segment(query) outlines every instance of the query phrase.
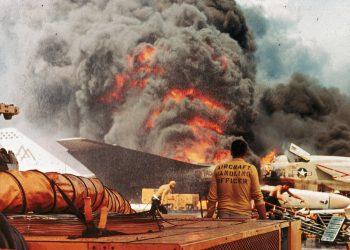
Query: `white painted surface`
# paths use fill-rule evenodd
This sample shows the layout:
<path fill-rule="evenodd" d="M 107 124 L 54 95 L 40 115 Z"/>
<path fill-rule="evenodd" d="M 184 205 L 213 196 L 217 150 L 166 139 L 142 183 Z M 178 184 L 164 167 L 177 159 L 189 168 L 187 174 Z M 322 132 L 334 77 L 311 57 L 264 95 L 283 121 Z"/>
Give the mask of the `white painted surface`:
<path fill-rule="evenodd" d="M 58 159 L 50 153 L 44 149 L 32 140 L 27 137 L 16 129 L 12 128 L 6 128 L 4 129 L 0 129 L 0 147 L 4 147 L 5 149 L 13 151 L 16 156 L 19 163 L 19 170 L 23 171 L 32 169 L 36 169 L 43 172 L 51 172 L 68 173 L 83 176 L 90 177 L 94 175 L 91 171 L 84 171 L 84 172 L 77 170 Z"/>
<path fill-rule="evenodd" d="M 350 199 L 342 195 L 332 193 L 320 192 L 290 188 L 289 191 L 294 194 L 302 198 L 305 202 L 301 203 L 298 199 L 288 196 L 290 195 L 286 192 L 282 194 L 288 202 L 282 206 L 292 208 L 298 208 L 319 209 L 344 209 L 350 205 Z M 265 185 L 260 188 L 264 191 L 269 192 L 275 187 L 271 186 Z"/>

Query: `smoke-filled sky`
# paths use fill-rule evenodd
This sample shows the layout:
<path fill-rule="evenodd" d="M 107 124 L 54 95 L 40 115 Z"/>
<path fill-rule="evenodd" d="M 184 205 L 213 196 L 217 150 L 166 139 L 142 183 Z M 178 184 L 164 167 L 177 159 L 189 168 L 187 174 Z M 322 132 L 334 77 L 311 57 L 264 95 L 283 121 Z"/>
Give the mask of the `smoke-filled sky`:
<path fill-rule="evenodd" d="M 52 138 L 64 136 L 81 136 L 191 162 L 210 162 L 228 153 L 222 151 L 234 137 L 242 136 L 248 141 L 255 152 L 261 154 L 274 147 L 282 148 L 286 143 L 295 142 L 315 153 L 342 155 L 350 155 L 350 102 L 347 94 L 349 90 L 349 19 L 350 4 L 339 1 L 252 1 L 248 4 L 244 1 L 222 0 L 69 0 L 15 1 L 5 0 L 0 2 L 0 80 L 1 84 L 0 101 L 13 102 L 21 106 L 23 114 L 6 125 L 14 124 L 24 130 L 34 130 L 39 134 L 51 134 Z"/>
<path fill-rule="evenodd" d="M 258 74 L 272 79 L 281 77 L 288 78 L 291 71 L 297 71 L 316 76 L 324 86 L 340 86 L 344 92 L 350 93 L 350 48 L 349 44 L 350 36 L 350 2 L 341 0 L 311 0 L 307 1 L 299 0 L 254 0 L 250 1 L 238 0 L 237 2 L 243 7 L 249 22 L 254 30 L 259 48 L 257 53 L 267 65 L 260 65 L 261 70 Z M 273 67 L 277 68 L 276 73 Z"/>
<path fill-rule="evenodd" d="M 289 73 L 297 69 L 304 72 L 316 75 L 325 86 L 339 86 L 348 93 L 350 92 L 350 46 L 348 46 L 350 38 L 350 2 L 341 0 L 312 0 L 308 1 L 298 0 L 254 0 L 250 1 L 236 0 L 243 9 L 259 46 L 257 53 L 261 58 L 260 71 L 261 80 L 268 78 L 276 79 L 289 77 Z M 15 38 L 20 33 L 28 32 L 28 30 L 22 30 L 18 27 L 12 31 L 6 24 L 14 24 L 18 19 L 23 22 L 43 13 L 43 9 L 47 8 L 47 1 L 35 1 L 38 8 L 30 14 L 25 12 L 24 0 L 13 1 L 9 0 L 4 0 L 0 2 L 1 10 L 1 21 L 2 25 L 0 31 L 0 75 L 3 86 L 7 86 L 14 81 L 12 67 L 16 67 L 20 62 L 21 57 L 27 49 L 18 43 Z M 35 42 L 32 35 L 28 33 L 28 39 L 23 46 L 32 46 Z M 273 66 L 279 68 L 284 67 L 279 73 L 274 72 Z M 2 99 L 9 100 L 14 99 L 7 95 L 1 95 Z M 278 65 L 281 56 L 284 60 L 283 65 Z M 4 77 L 11 70 L 10 76 Z M 265 66 L 267 60 L 268 66 Z"/>

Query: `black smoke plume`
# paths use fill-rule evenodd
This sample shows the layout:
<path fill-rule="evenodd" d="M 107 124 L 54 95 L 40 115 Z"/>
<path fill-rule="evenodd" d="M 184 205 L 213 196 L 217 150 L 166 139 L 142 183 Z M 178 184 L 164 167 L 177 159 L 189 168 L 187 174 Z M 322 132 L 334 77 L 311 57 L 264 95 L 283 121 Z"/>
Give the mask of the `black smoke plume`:
<path fill-rule="evenodd" d="M 307 76 L 295 73 L 287 84 L 280 84 L 275 87 L 265 89 L 258 103 L 259 116 L 254 125 L 255 137 L 254 147 L 256 151 L 265 151 L 274 147 L 281 149 L 291 142 L 296 143 L 304 147 L 313 153 L 331 155 L 350 156 L 350 143 L 349 139 L 350 131 L 350 101 L 349 97 L 340 93 L 338 89 L 322 87 L 316 80 Z"/>
<path fill-rule="evenodd" d="M 255 117 L 254 105 L 255 65 L 254 58 L 255 44 L 242 12 L 234 1 L 226 0 L 178 0 L 146 1 L 142 0 L 96 1 L 89 0 L 81 1 L 55 0 L 49 2 L 44 13 L 47 19 L 32 20 L 28 28 L 41 30 L 41 36 L 28 58 L 28 69 L 25 87 L 28 103 L 25 111 L 27 118 L 39 128 L 55 130 L 68 130 L 72 135 L 86 137 L 124 146 L 130 148 L 173 157 L 177 154 L 182 160 L 196 160 L 200 157 L 202 162 L 210 162 L 216 155 L 217 151 L 227 147 L 235 136 L 251 134 L 251 127 Z M 184 147 L 192 148 L 191 152 L 198 151 L 198 155 L 190 153 L 191 159 L 182 152 Z"/>

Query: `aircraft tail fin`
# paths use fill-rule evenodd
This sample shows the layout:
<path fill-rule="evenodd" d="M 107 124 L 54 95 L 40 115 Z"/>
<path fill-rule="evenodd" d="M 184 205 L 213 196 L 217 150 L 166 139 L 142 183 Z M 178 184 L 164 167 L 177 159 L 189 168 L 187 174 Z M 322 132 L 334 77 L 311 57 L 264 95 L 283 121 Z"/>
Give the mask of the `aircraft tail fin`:
<path fill-rule="evenodd" d="M 19 163 L 19 170 L 26 171 L 24 170 L 35 169 L 39 170 L 43 172 L 50 172 L 69 173 L 77 175 L 81 175 L 80 173 L 63 162 L 44 149 L 36 143 L 14 128 L 7 128 L 3 129 L 0 129 L 0 146 L 7 150 L 11 150 L 15 155 Z"/>
<path fill-rule="evenodd" d="M 309 153 L 303 149 L 296 145 L 292 143 L 291 144 L 289 150 L 290 152 L 306 161 L 310 161 L 310 155 L 311 157 L 310 153 Z"/>

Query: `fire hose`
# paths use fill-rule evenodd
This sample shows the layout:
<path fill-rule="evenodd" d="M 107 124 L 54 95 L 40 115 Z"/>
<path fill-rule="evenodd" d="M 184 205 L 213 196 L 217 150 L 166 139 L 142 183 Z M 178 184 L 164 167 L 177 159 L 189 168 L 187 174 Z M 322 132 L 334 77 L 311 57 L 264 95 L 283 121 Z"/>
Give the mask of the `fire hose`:
<path fill-rule="evenodd" d="M 35 170 L 24 171 L 11 170 L 7 171 L 0 171 L 0 212 L 7 214 L 24 214 L 30 212 L 39 214 L 52 213 L 74 213 L 57 189 L 58 186 L 72 202 L 76 208 L 81 210 L 84 205 L 84 197 L 90 197 L 92 202 L 92 212 L 98 212 L 102 207 L 106 206 L 110 212 L 122 214 L 128 214 L 133 213 L 129 202 L 122 197 L 119 193 L 104 186 L 100 180 L 96 178 L 89 178 L 81 177 L 70 174 L 62 174 L 51 172 L 45 173 Z M 53 181 L 56 185 L 52 185 Z"/>

